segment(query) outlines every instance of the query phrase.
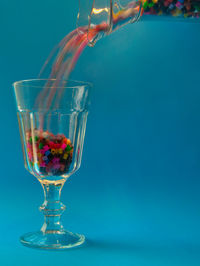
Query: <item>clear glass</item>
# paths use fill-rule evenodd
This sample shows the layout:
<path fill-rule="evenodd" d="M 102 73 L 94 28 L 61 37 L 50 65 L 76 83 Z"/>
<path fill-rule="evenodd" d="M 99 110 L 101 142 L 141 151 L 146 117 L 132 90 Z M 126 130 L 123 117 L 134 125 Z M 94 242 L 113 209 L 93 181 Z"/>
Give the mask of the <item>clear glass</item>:
<path fill-rule="evenodd" d="M 32 247 L 46 249 L 63 249 L 78 246 L 84 243 L 85 237 L 82 235 L 72 233 L 65 230 L 62 225 L 60 219 L 61 215 L 65 209 L 65 205 L 61 204 L 60 197 L 62 188 L 66 180 L 80 167 L 84 141 L 89 104 L 91 84 L 83 82 L 73 81 L 63 81 L 39 79 L 16 82 L 13 84 L 16 98 L 18 119 L 23 152 L 25 168 L 38 179 L 42 186 L 44 191 L 44 202 L 40 208 L 44 215 L 45 221 L 40 231 L 26 234 L 21 237 L 21 243 L 27 246 Z M 51 105 L 47 104 L 47 96 L 54 89 L 54 99 L 59 99 L 59 101 L 53 101 Z"/>

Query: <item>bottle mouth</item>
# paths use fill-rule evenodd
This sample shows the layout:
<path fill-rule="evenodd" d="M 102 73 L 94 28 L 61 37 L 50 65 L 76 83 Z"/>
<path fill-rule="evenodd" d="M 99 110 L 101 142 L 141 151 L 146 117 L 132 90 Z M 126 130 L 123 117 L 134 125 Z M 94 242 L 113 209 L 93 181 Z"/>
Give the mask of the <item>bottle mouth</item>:
<path fill-rule="evenodd" d="M 102 5 L 98 5 L 97 1 L 93 0 L 92 4 L 83 4 L 81 0 L 79 2 L 79 10 L 77 18 L 77 30 L 79 34 L 87 32 L 88 36 L 88 45 L 93 47 L 97 40 L 104 36 L 104 35 L 108 35 L 119 28 L 129 23 L 133 23 L 139 20 L 142 14 L 142 1 L 136 1 L 138 0 L 130 1 L 126 1 L 127 3 L 123 5 L 120 1 L 114 0 L 106 0 L 107 5 L 102 2 Z M 97 33 L 92 40 L 89 37 L 89 31 L 95 29 Z"/>

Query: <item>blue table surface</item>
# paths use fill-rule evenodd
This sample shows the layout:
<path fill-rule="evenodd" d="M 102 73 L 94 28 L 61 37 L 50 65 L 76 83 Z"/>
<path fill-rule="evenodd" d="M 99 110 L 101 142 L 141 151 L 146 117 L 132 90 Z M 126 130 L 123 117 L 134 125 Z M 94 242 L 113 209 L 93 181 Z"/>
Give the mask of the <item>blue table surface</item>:
<path fill-rule="evenodd" d="M 1 30 L 0 41 L 0 74 L 1 78 L 0 101 L 0 116 L 1 126 L 0 137 L 1 187 L 0 200 L 1 204 L 0 221 L 0 266 L 42 265 L 99 266 L 200 266 L 200 125 L 199 121 L 200 109 L 200 24 L 159 21 L 149 22 L 140 22 L 134 25 L 129 25 L 115 33 L 99 41 L 94 48 L 87 48 L 81 57 L 72 75 L 73 79 L 90 81 L 94 84 L 91 109 L 88 119 L 82 165 L 79 171 L 67 181 L 63 189 L 62 200 L 67 207 L 63 217 L 63 223 L 68 230 L 85 234 L 88 239 L 84 247 L 60 252 L 34 250 L 22 246 L 19 242 L 20 235 L 27 232 L 37 230 L 42 226 L 43 218 L 38 209 L 43 200 L 42 188 L 37 180 L 24 169 L 16 115 L 16 109 L 13 92 L 11 85 L 13 81 L 36 77 L 42 64 L 55 44 L 74 27 L 78 2 L 56 1 L 11 1 L 0 3 L 2 12 L 0 19 Z"/>

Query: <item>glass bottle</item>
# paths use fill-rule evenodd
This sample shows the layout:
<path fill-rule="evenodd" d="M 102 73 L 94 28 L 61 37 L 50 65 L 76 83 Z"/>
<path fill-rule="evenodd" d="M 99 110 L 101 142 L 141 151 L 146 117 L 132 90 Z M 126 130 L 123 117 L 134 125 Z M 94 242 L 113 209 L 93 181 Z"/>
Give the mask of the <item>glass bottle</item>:
<path fill-rule="evenodd" d="M 95 39 L 90 42 L 90 45 L 93 45 L 96 41 L 98 39 L 104 35 L 107 34 L 107 35 L 121 27 L 129 23 L 137 22 L 139 19 L 146 20 L 159 18 L 162 19 L 175 19 L 181 21 L 185 21 L 200 22 L 200 0 L 132 0 L 134 1 L 128 0 L 79 0 L 79 10 L 77 18 L 77 25 L 78 31 L 83 26 L 88 26 L 88 32 L 93 28 L 98 25 L 102 25 L 105 29 L 104 31 L 100 31 L 98 35 Z"/>

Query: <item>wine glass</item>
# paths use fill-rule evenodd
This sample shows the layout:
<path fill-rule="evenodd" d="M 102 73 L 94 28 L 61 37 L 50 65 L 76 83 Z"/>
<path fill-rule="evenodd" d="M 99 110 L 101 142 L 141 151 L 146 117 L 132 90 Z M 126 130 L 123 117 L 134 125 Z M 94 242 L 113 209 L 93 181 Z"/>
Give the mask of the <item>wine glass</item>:
<path fill-rule="evenodd" d="M 64 229 L 60 220 L 61 216 L 65 209 L 65 205 L 60 200 L 61 190 L 66 180 L 75 172 L 80 168 L 88 112 L 91 84 L 85 82 L 71 81 L 61 81 L 53 79 L 46 80 L 44 79 L 34 79 L 15 82 L 13 85 L 17 104 L 17 111 L 25 168 L 38 179 L 42 186 L 44 191 L 44 202 L 40 208 L 44 215 L 44 223 L 40 231 L 26 234 L 20 238 L 21 243 L 30 247 L 45 249 L 63 249 L 78 246 L 84 243 L 85 237 L 76 233 L 72 233 Z"/>

